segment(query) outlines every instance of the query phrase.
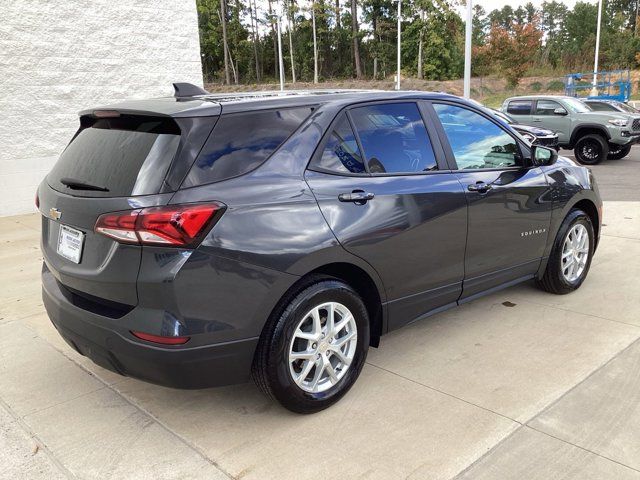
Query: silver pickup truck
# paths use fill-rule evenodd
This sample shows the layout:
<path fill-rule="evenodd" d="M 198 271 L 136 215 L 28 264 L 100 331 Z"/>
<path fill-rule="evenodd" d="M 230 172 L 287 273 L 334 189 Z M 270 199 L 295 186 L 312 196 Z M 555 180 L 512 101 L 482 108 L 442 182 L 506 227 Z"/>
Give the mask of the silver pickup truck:
<path fill-rule="evenodd" d="M 574 149 L 576 160 L 583 164 L 591 165 L 599 163 L 606 158 L 621 159 L 628 154 L 633 144 L 640 141 L 640 114 L 636 115 L 619 112 L 596 112 L 577 98 L 566 96 L 537 95 L 513 97 L 504 100 L 501 110 L 523 123 L 547 128 L 557 133 L 560 147 Z"/>

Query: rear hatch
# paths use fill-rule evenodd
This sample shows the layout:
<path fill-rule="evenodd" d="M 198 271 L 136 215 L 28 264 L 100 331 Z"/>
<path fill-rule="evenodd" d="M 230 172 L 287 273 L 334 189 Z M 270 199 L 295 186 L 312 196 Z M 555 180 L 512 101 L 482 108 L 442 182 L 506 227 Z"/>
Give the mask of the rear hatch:
<path fill-rule="evenodd" d="M 94 231 L 95 222 L 102 214 L 167 204 L 176 189 L 170 178 L 181 177 L 190 164 L 212 128 L 217 117 L 189 118 L 172 118 L 168 116 L 111 111 L 101 111 L 80 117 L 82 125 L 38 190 L 39 206 L 42 215 L 42 248 L 46 265 L 73 303 L 92 304 L 96 307 L 125 312 L 137 304 L 136 281 L 140 264 L 142 246 L 119 243 Z"/>

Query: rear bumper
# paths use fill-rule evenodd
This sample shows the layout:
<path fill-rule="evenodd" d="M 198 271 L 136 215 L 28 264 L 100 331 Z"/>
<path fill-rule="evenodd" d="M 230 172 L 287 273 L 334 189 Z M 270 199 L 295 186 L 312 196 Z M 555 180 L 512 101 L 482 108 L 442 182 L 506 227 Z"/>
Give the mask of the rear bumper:
<path fill-rule="evenodd" d="M 253 338 L 210 345 L 161 347 L 141 341 L 137 342 L 125 337 L 117 326 L 118 320 L 94 314 L 72 304 L 65 296 L 53 275 L 45 268 L 42 273 L 43 297 L 44 306 L 52 322 L 63 338 L 77 351 L 102 367 L 123 375 L 170 387 L 187 389 L 202 388 L 240 383 L 249 380 L 252 361 L 258 338 Z"/>

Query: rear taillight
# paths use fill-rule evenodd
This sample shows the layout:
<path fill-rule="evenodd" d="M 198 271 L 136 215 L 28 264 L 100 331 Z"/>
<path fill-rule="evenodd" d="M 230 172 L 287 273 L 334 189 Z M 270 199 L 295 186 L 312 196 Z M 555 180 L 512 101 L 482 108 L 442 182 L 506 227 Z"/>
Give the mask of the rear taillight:
<path fill-rule="evenodd" d="M 36 191 L 35 198 L 35 205 L 38 210 L 40 205 L 39 200 L 39 196 L 38 191 Z"/>
<path fill-rule="evenodd" d="M 127 243 L 147 245 L 176 246 L 187 247 L 196 245 L 219 218 L 225 209 L 225 205 L 218 202 L 203 204 L 172 205 L 139 209 L 129 211 L 108 213 L 100 216 L 95 224 L 95 231 L 123 243 Z"/>

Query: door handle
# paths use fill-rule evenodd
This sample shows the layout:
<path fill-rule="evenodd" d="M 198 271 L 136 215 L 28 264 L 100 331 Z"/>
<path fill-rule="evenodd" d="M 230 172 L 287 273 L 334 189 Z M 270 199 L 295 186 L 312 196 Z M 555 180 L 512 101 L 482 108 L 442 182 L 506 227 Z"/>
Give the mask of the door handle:
<path fill-rule="evenodd" d="M 374 194 L 369 192 L 365 192 L 361 190 L 355 190 L 350 193 L 342 193 L 338 195 L 339 201 L 344 202 L 351 202 L 355 203 L 359 205 L 364 205 L 367 201 L 372 200 L 375 196 Z"/>
<path fill-rule="evenodd" d="M 486 183 L 481 181 L 480 181 L 473 184 L 469 184 L 467 188 L 468 188 L 469 191 L 481 193 L 485 193 L 490 190 L 492 189 L 492 185 Z"/>

